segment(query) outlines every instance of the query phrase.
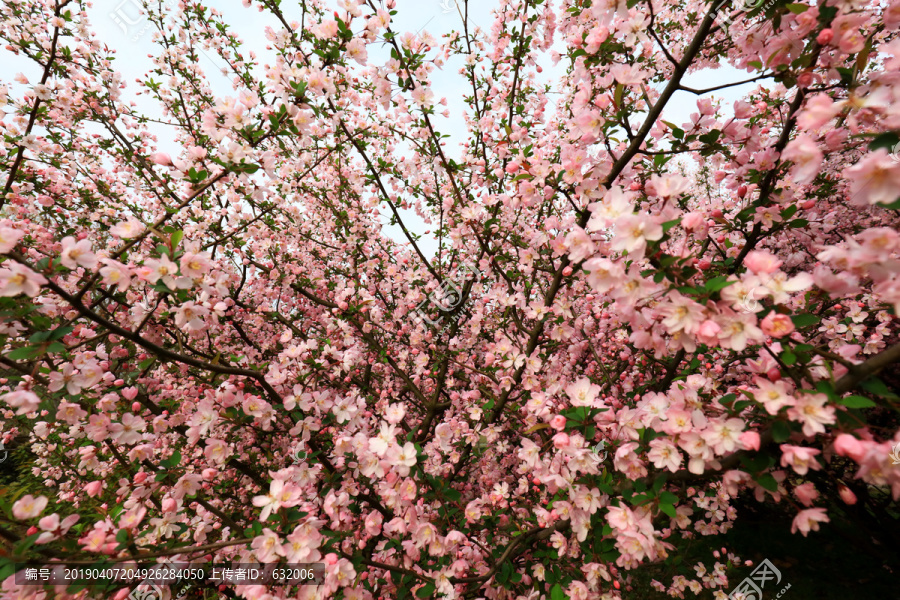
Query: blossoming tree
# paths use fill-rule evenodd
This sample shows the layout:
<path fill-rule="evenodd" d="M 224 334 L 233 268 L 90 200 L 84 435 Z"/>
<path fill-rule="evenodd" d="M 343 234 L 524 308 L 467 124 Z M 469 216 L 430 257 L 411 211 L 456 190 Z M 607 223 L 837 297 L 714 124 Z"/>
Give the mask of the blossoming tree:
<path fill-rule="evenodd" d="M 618 598 L 633 569 L 677 558 L 688 540 L 729 530 L 740 495 L 783 507 L 802 536 L 855 503 L 876 515 L 900 495 L 895 365 L 900 358 L 894 317 L 900 305 L 900 164 L 891 149 L 900 141 L 900 1 L 776 0 L 755 8 L 689 0 L 501 0 L 489 32 L 473 27 L 461 2 L 459 31 L 440 40 L 392 29 L 392 3 L 244 0 L 271 20 L 266 55 L 249 54 L 218 12 L 195 0 L 148 8 L 155 46 L 152 71 L 135 82 L 142 102 L 125 102 L 113 54 L 92 31 L 84 0 L 19 0 L 0 4 L 1 53 L 33 61 L 41 78 L 1 82 L 0 292 L 3 440 L 27 456 L 26 478 L 0 496 L 1 534 L 12 553 L 0 566 L 3 598 L 127 598 L 128 586 L 27 586 L 13 575 L 16 560 L 110 566 L 131 561 L 325 563 L 321 586 L 240 585 L 202 593 L 245 598 Z M 442 103 L 431 90 L 435 70 L 454 68 L 464 77 L 467 142 L 458 153 L 435 122 Z M 707 589 L 722 599 L 730 590 L 727 556 L 719 564 L 653 585 L 676 596 Z M 747 79 L 701 90 L 685 85 L 685 75 L 725 64 L 747 71 Z M 198 61 L 204 51 L 227 63 L 231 94 L 218 94 Z M 689 123 L 675 124 L 664 116 L 675 95 L 697 98 Z M 738 83 L 753 88 L 743 100 L 725 104 L 715 94 Z M 426 252 L 412 216 L 429 228 L 437 252 Z M 177 152 L 159 146 L 161 131 L 173 132 Z M 389 49 L 390 59 L 374 60 L 375 47 Z"/>

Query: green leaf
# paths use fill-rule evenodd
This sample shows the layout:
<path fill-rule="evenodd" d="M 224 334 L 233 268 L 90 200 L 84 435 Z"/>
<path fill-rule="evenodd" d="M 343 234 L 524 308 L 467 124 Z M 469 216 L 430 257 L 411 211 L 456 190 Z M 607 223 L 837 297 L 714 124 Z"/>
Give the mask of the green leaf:
<path fill-rule="evenodd" d="M 664 233 L 668 232 L 670 229 L 681 222 L 681 218 L 677 219 L 676 219 L 668 221 L 662 224 L 663 232 Z"/>
<path fill-rule="evenodd" d="M 704 286 L 704 290 L 708 293 L 712 293 L 720 290 L 731 285 L 737 281 L 728 281 L 726 276 L 717 276 L 707 281 Z"/>
<path fill-rule="evenodd" d="M 30 346 L 26 347 L 16 348 L 7 354 L 7 358 L 14 360 L 28 360 L 39 356 L 42 352 L 42 346 Z"/>
<path fill-rule="evenodd" d="M 449 488 L 444 491 L 443 495 L 448 499 L 454 502 L 458 502 L 461 498 L 461 494 L 459 491 L 452 488 Z"/>
<path fill-rule="evenodd" d="M 67 326 L 63 327 L 59 327 L 53 330 L 49 335 L 48 340 L 53 341 L 58 340 L 70 333 L 74 330 L 72 326 Z"/>
<path fill-rule="evenodd" d="M 850 408 L 869 408 L 877 406 L 875 402 L 868 398 L 856 395 L 852 395 L 841 399 L 839 403 Z"/>
<path fill-rule="evenodd" d="M 665 483 L 667 477 L 667 473 L 663 473 L 657 477 L 654 482 L 652 488 L 654 493 L 658 494 Z"/>
<path fill-rule="evenodd" d="M 883 148 L 891 152 L 894 147 L 900 142 L 900 135 L 896 132 L 886 132 L 875 137 L 869 144 L 868 148 L 870 151 L 874 151 L 880 148 Z"/>
<path fill-rule="evenodd" d="M 435 590 L 435 586 L 432 582 L 428 582 L 422 587 L 417 590 L 415 595 L 419 598 L 427 598 L 432 596 Z"/>
<path fill-rule="evenodd" d="M 773 423 L 772 428 L 773 440 L 778 443 L 781 443 L 789 439 L 791 432 L 789 425 L 783 421 L 777 421 Z"/>
<path fill-rule="evenodd" d="M 781 358 L 785 365 L 790 366 L 796 363 L 797 359 L 796 355 L 791 351 L 789 350 L 782 353 Z"/>
<path fill-rule="evenodd" d="M 804 12 L 809 9 L 809 5 L 804 4 L 800 3 L 792 3 L 785 5 L 787 9 L 794 14 L 800 14 Z"/>
<path fill-rule="evenodd" d="M 179 230 L 172 233 L 171 238 L 171 245 L 173 249 L 177 247 L 183 238 L 184 234 L 183 230 Z"/>
<path fill-rule="evenodd" d="M 662 504 L 674 504 L 677 502 L 678 498 L 674 493 L 665 491 L 660 494 L 659 499 Z"/>
<path fill-rule="evenodd" d="M 566 600 L 567 598 L 560 584 L 556 583 L 551 589 L 550 596 L 551 600 Z"/>
<path fill-rule="evenodd" d="M 676 518 L 677 514 L 676 510 L 673 505 L 669 504 L 660 504 L 659 509 L 664 513 L 673 519 Z"/>
<path fill-rule="evenodd" d="M 791 320 L 797 328 L 801 328 L 813 325 L 819 323 L 821 319 L 815 315 L 809 314 L 800 314 L 791 316 Z"/>
<path fill-rule="evenodd" d="M 893 400 L 900 399 L 900 398 L 890 390 L 884 382 L 877 378 L 870 378 L 862 383 L 861 387 L 867 391 L 880 397 Z"/>
<path fill-rule="evenodd" d="M 776 492 L 778 487 L 778 484 L 774 477 L 769 473 L 765 473 L 756 480 L 758 484 L 769 491 Z"/>

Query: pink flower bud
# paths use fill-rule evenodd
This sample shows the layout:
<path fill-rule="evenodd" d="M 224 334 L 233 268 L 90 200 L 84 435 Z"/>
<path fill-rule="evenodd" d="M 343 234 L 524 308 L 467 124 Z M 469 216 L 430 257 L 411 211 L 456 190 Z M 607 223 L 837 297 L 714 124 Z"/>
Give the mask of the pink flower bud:
<path fill-rule="evenodd" d="M 840 483 L 839 488 L 839 494 L 843 502 L 849 505 L 853 505 L 857 503 L 857 498 L 853 491 L 849 489 L 846 485 Z"/>
<path fill-rule="evenodd" d="M 567 447 L 570 443 L 570 439 L 568 435 L 562 432 L 560 432 L 553 436 L 553 443 L 555 447 L 559 449 Z"/>
<path fill-rule="evenodd" d="M 138 485 L 143 483 L 148 478 L 148 474 L 143 471 L 141 471 L 136 474 L 135 475 L 133 479 L 134 483 Z"/>
<path fill-rule="evenodd" d="M 202 471 L 202 478 L 208 481 L 212 481 L 216 477 L 218 473 L 217 469 L 211 468 L 207 468 Z"/>
<path fill-rule="evenodd" d="M 140 412 L 142 406 L 139 402 L 135 401 L 132 405 L 132 412 L 136 413 Z"/>
<path fill-rule="evenodd" d="M 552 428 L 558 431 L 564 431 L 566 423 L 566 418 L 561 415 L 557 415 L 552 418 L 550 424 Z"/>
<path fill-rule="evenodd" d="M 745 266 L 755 274 L 771 274 L 778 270 L 782 263 L 775 255 L 765 251 L 754 250 L 748 253 L 744 261 Z"/>
<path fill-rule="evenodd" d="M 26 532 L 26 535 L 29 536 L 36 534 L 39 531 L 37 527 L 33 526 L 30 526 Z"/>
<path fill-rule="evenodd" d="M 750 450 L 759 450 L 760 446 L 760 435 L 754 431 L 744 431 L 739 435 L 739 439 L 744 448 Z"/>
<path fill-rule="evenodd" d="M 173 498 L 167 498 L 162 501 L 162 508 L 163 512 L 168 513 L 174 512 L 177 508 L 177 501 Z"/>
<path fill-rule="evenodd" d="M 790 334 L 795 330 L 795 326 L 789 316 L 772 311 L 766 316 L 761 323 L 761 329 L 767 335 L 776 338 L 780 338 Z"/>
<path fill-rule="evenodd" d="M 773 382 L 779 381 L 781 378 L 781 371 L 776 367 L 772 367 L 774 368 L 769 369 L 766 374 L 768 379 Z"/>
<path fill-rule="evenodd" d="M 338 558 L 337 554 L 333 553 L 328 553 L 324 558 L 324 562 L 328 565 L 334 565 L 338 562 Z"/>
<path fill-rule="evenodd" d="M 850 434 L 842 433 L 837 436 L 834 443 L 834 449 L 840 456 L 847 456 L 851 458 L 856 462 L 860 462 L 865 454 L 865 450 L 862 443 L 856 438 Z"/>
<path fill-rule="evenodd" d="M 88 484 L 84 487 L 85 492 L 91 497 L 97 497 L 102 489 L 103 480 L 97 480 L 99 481 L 94 481 Z"/>
<path fill-rule="evenodd" d="M 162 166 L 172 166 L 172 160 L 170 156 L 166 153 L 159 152 L 152 155 L 151 160 L 155 163 Z"/>
<path fill-rule="evenodd" d="M 122 390 L 122 395 L 128 400 L 134 400 L 138 394 L 138 389 L 132 386 Z"/>
<path fill-rule="evenodd" d="M 821 45 L 825 45 L 829 44 L 832 40 L 834 36 L 833 30 L 829 28 L 822 30 L 818 35 L 816 39 L 817 43 Z"/>

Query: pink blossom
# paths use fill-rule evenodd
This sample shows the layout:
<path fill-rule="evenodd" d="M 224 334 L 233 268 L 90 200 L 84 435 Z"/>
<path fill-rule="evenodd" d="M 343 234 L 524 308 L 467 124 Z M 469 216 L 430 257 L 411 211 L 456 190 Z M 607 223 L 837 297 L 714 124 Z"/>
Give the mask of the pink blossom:
<path fill-rule="evenodd" d="M 880 148 L 867 154 L 864 158 L 854 165 L 844 170 L 843 175 L 850 183 L 850 202 L 857 204 L 890 204 L 896 201 L 900 195 L 897 190 L 900 186 L 900 163 L 890 158 L 886 149 Z"/>
<path fill-rule="evenodd" d="M 16 415 L 25 415 L 36 411 L 40 403 L 40 398 L 33 392 L 26 390 L 18 390 L 7 393 L 0 397 L 5 402 L 10 406 L 17 409 Z"/>
<path fill-rule="evenodd" d="M 105 266 L 101 267 L 99 272 L 103 279 L 104 285 L 116 286 L 119 292 L 123 292 L 130 286 L 132 274 L 129 268 L 121 263 L 111 259 L 105 258 L 100 260 Z"/>
<path fill-rule="evenodd" d="M 109 426 L 110 438 L 126 445 L 137 443 L 141 440 L 141 432 L 145 430 L 146 424 L 143 418 L 134 415 L 129 412 L 122 416 L 121 423 L 114 423 Z"/>
<path fill-rule="evenodd" d="M 689 186 L 689 181 L 684 177 L 680 175 L 668 175 L 662 176 L 652 175 L 650 179 L 649 186 L 658 197 L 667 198 L 679 195 L 688 190 Z"/>
<path fill-rule="evenodd" d="M 865 454 L 865 448 L 861 442 L 854 436 L 846 433 L 841 433 L 836 438 L 834 444 L 834 449 L 838 455 L 851 457 L 855 462 L 860 462 Z"/>
<path fill-rule="evenodd" d="M 39 496 L 35 497 L 29 494 L 22 497 L 13 504 L 12 511 L 14 517 L 19 520 L 26 520 L 34 518 L 42 513 L 48 503 L 48 498 L 44 496 Z"/>
<path fill-rule="evenodd" d="M 205 252 L 197 253 L 185 252 L 180 261 L 181 273 L 185 276 L 194 279 L 199 278 L 209 271 L 211 263 L 209 253 Z"/>
<path fill-rule="evenodd" d="M 799 185 L 811 182 L 820 171 L 824 156 L 814 139 L 805 132 L 787 144 L 781 158 L 793 163 L 792 173 L 794 179 Z"/>
<path fill-rule="evenodd" d="M 10 252 L 22 238 L 25 234 L 25 232 L 14 228 L 4 226 L 0 228 L 0 254 L 6 254 Z"/>
<path fill-rule="evenodd" d="M 554 447 L 560 449 L 568 447 L 570 443 L 570 437 L 566 433 L 562 432 L 558 432 L 552 437 Z"/>
<path fill-rule="evenodd" d="M 781 408 L 788 406 L 792 406 L 796 403 L 795 400 L 788 390 L 787 384 L 783 381 L 771 382 L 762 378 L 755 378 L 754 383 L 760 388 L 753 392 L 754 398 L 763 405 L 767 412 L 772 415 L 777 415 Z"/>
<path fill-rule="evenodd" d="M 595 247 L 591 240 L 585 231 L 580 228 L 576 228 L 567 234 L 565 240 L 566 246 L 569 251 L 569 258 L 571 262 L 578 263 L 591 256 L 595 251 Z"/>
<path fill-rule="evenodd" d="M 813 483 L 807 482 L 799 485 L 794 488 L 794 494 L 803 505 L 808 507 L 820 496 Z"/>
<path fill-rule="evenodd" d="M 91 250 L 91 242 L 85 238 L 77 242 L 73 236 L 68 236 L 62 239 L 62 250 L 60 256 L 60 261 L 62 265 L 70 269 L 74 269 L 80 266 L 90 270 L 96 268 L 98 260 L 95 254 Z"/>
<path fill-rule="evenodd" d="M 172 160 L 168 153 L 158 152 L 151 155 L 151 161 L 158 165 L 165 166 L 172 166 Z"/>
<path fill-rule="evenodd" d="M 805 393 L 798 396 L 794 406 L 788 409 L 787 414 L 790 419 L 803 423 L 803 434 L 811 437 L 817 433 L 824 433 L 826 425 L 835 423 L 836 419 L 834 407 L 826 406 L 828 398 L 823 394 L 817 394 Z"/>
<path fill-rule="evenodd" d="M 781 465 L 786 466 L 790 465 L 799 475 L 806 475 L 809 469 L 816 470 L 820 470 L 821 466 L 815 458 L 820 452 L 818 449 L 796 446 L 788 444 L 781 444 L 780 448 L 782 452 Z"/>
<path fill-rule="evenodd" d="M 88 483 L 84 488 L 85 492 L 91 497 L 97 497 L 102 489 L 103 481 L 99 480 Z"/>
<path fill-rule="evenodd" d="M 338 23 L 332 19 L 326 19 L 313 29 L 315 36 L 321 39 L 332 39 L 338 34 Z"/>
<path fill-rule="evenodd" d="M 756 274 L 772 274 L 782 265 L 782 261 L 772 254 L 764 251 L 755 250 L 748 253 L 744 261 L 745 266 Z"/>
<path fill-rule="evenodd" d="M 135 218 L 130 218 L 127 220 L 119 223 L 110 228 L 110 233 L 115 236 L 125 239 L 130 239 L 138 236 L 143 232 L 144 228 L 143 224 Z"/>
<path fill-rule="evenodd" d="M 833 101 L 828 95 L 824 93 L 815 95 L 806 101 L 806 105 L 798 117 L 797 121 L 800 128 L 806 130 L 814 130 L 820 128 L 837 115 L 840 111 L 840 107 L 835 105 Z"/>
<path fill-rule="evenodd" d="M 839 484 L 839 495 L 841 499 L 845 504 L 849 505 L 853 505 L 857 503 L 857 497 L 853 491 L 844 484 Z"/>
<path fill-rule="evenodd" d="M 565 389 L 566 394 L 569 398 L 573 406 L 592 406 L 596 399 L 601 389 L 599 385 L 593 384 L 588 378 L 582 378 L 568 385 Z"/>
<path fill-rule="evenodd" d="M 42 275 L 33 271 L 29 268 L 14 262 L 6 262 L 7 268 L 0 268 L 0 297 L 7 297 L 16 296 L 23 293 L 30 297 L 36 296 L 39 292 L 41 286 L 48 283 L 47 279 Z"/>
<path fill-rule="evenodd" d="M 824 508 L 811 508 L 799 512 L 792 522 L 791 532 L 794 533 L 798 530 L 806 537 L 809 531 L 819 531 L 819 522 L 829 522 L 829 519 Z"/>
<path fill-rule="evenodd" d="M 744 431 L 739 435 L 739 440 L 742 447 L 748 450 L 759 450 L 760 446 L 760 436 L 758 432 L 752 431 Z"/>
<path fill-rule="evenodd" d="M 772 311 L 765 317 L 761 323 L 761 328 L 764 334 L 776 338 L 781 338 L 790 334 L 796 329 L 790 316 Z"/>
<path fill-rule="evenodd" d="M 277 534 L 268 528 L 264 528 L 261 535 L 254 538 L 251 546 L 254 550 L 256 556 L 259 561 L 264 563 L 276 561 L 278 556 L 284 556 L 285 553 L 279 538 Z"/>

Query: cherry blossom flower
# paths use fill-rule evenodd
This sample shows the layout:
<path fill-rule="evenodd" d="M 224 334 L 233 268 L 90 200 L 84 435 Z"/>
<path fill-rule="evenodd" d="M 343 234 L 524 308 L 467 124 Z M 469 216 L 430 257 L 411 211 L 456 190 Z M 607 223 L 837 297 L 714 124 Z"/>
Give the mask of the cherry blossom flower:
<path fill-rule="evenodd" d="M 60 261 L 62 265 L 70 269 L 74 269 L 80 266 L 90 270 L 94 269 L 97 265 L 98 259 L 91 249 L 91 242 L 85 238 L 77 242 L 73 236 L 68 236 L 62 239 L 62 250 L 60 256 Z"/>
<path fill-rule="evenodd" d="M 791 532 L 794 533 L 799 530 L 805 538 L 810 531 L 819 531 L 819 522 L 831 522 L 824 508 L 811 508 L 799 512 L 792 522 Z"/>
<path fill-rule="evenodd" d="M 139 236 L 144 231 L 144 227 L 142 223 L 136 219 L 130 217 L 128 220 L 120 222 L 112 227 L 109 230 L 112 235 L 125 239 L 131 239 Z"/>
<path fill-rule="evenodd" d="M 820 452 L 818 449 L 796 446 L 788 444 L 781 444 L 780 448 L 782 452 L 781 463 L 782 466 L 790 466 L 800 475 L 806 475 L 809 469 L 820 470 L 821 466 L 815 458 Z"/>
<path fill-rule="evenodd" d="M 42 275 L 33 271 L 29 268 L 17 263 L 11 263 L 7 262 L 5 268 L 0 268 L 0 297 L 5 297 L 16 296 L 23 293 L 27 296 L 32 298 L 39 293 L 40 287 L 48 283 L 47 279 Z"/>
<path fill-rule="evenodd" d="M 44 496 L 39 496 L 35 497 L 29 494 L 22 497 L 13 504 L 12 511 L 14 517 L 19 520 L 26 520 L 34 518 L 40 515 L 46 507 L 48 503 L 48 498 Z"/>
<path fill-rule="evenodd" d="M 824 425 L 833 424 L 836 420 L 834 407 L 826 406 L 827 396 L 823 394 L 804 393 L 796 397 L 794 406 L 788 409 L 787 416 L 792 420 L 803 423 L 803 435 L 811 436 L 825 431 Z"/>
<path fill-rule="evenodd" d="M 26 232 L 6 226 L 0 226 L 0 254 L 6 254 L 10 252 L 22 238 Z"/>

